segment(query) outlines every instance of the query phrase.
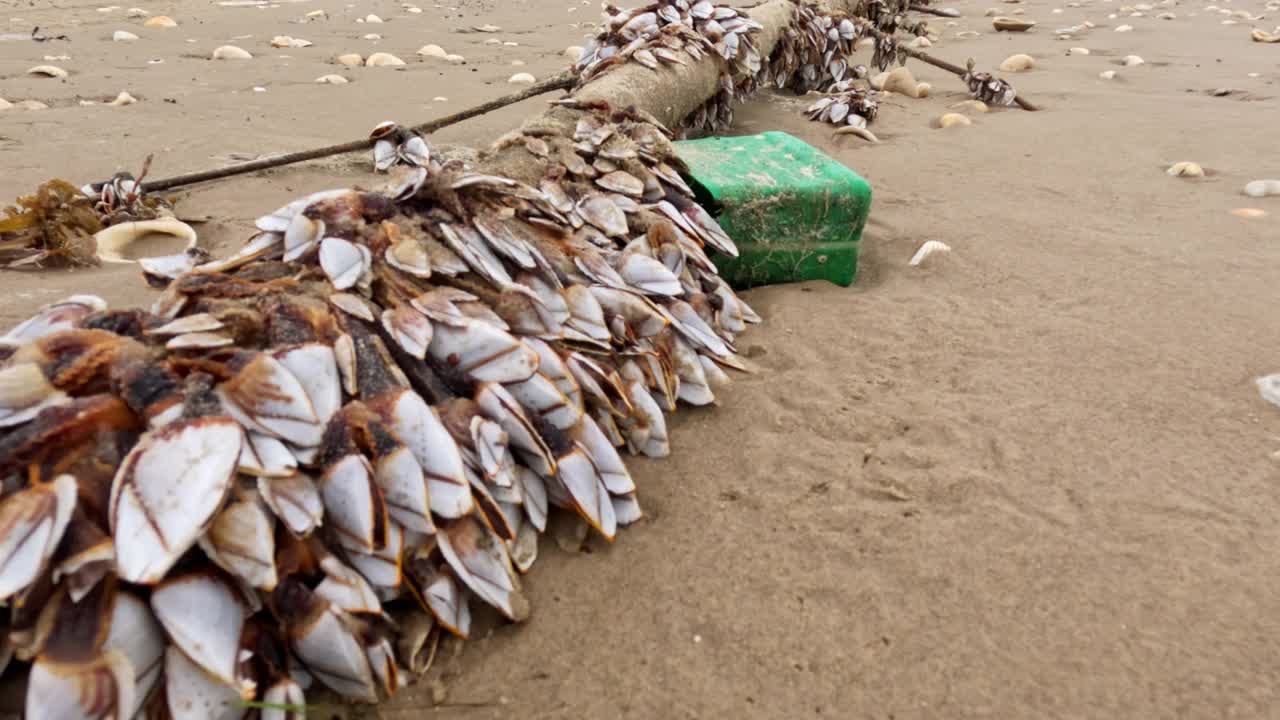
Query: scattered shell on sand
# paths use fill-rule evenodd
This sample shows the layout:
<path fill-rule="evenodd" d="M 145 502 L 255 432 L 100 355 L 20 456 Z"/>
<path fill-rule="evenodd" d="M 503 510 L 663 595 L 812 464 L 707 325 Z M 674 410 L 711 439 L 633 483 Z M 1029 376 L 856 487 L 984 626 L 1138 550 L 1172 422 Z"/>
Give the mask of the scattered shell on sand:
<path fill-rule="evenodd" d="M 336 74 L 327 74 L 317 78 L 314 82 L 322 84 L 332 84 L 337 85 L 346 84 L 350 81 L 343 76 Z"/>
<path fill-rule="evenodd" d="M 873 144 L 878 144 L 879 140 L 871 131 L 863 127 L 846 125 L 837 129 L 833 133 L 833 137 L 838 137 L 844 135 L 854 135 Z"/>
<path fill-rule="evenodd" d="M 992 24 L 996 31 L 1011 32 L 1024 32 L 1036 25 L 1036 22 L 1012 17 L 995 17 Z"/>
<path fill-rule="evenodd" d="M 1146 64 L 1145 62 L 1139 55 L 1127 55 L 1121 60 L 1121 64 L 1127 67 L 1133 67 Z"/>
<path fill-rule="evenodd" d="M 446 61 L 452 64 L 464 64 L 466 61 L 464 56 L 456 54 L 450 54 L 445 57 Z"/>
<path fill-rule="evenodd" d="M 62 79 L 68 77 L 69 73 L 65 70 L 59 67 L 52 65 L 38 65 L 27 70 L 28 75 L 47 77 Z"/>
<path fill-rule="evenodd" d="M 1251 30 L 1251 37 L 1253 41 L 1264 43 L 1280 43 L 1280 32 L 1274 34 L 1258 29 Z"/>
<path fill-rule="evenodd" d="M 361 55 L 353 53 L 338 55 L 335 59 L 336 63 L 346 66 L 362 66 L 364 63 L 364 59 Z"/>
<path fill-rule="evenodd" d="M 407 12 L 413 14 L 419 14 L 423 12 L 422 8 L 418 7 L 410 7 L 405 9 Z"/>
<path fill-rule="evenodd" d="M 126 11 L 126 15 L 130 18 L 139 18 L 148 16 L 149 14 L 146 10 L 139 8 L 130 8 Z"/>
<path fill-rule="evenodd" d="M 1203 168 L 1197 163 L 1190 161 L 1181 161 L 1173 164 L 1166 169 L 1167 174 L 1174 177 L 1201 177 L 1205 174 Z"/>
<path fill-rule="evenodd" d="M 1236 217 L 1248 219 L 1253 219 L 1265 217 L 1268 213 L 1264 210 L 1259 208 L 1245 207 L 1243 208 L 1237 208 L 1230 211 L 1230 214 Z"/>
<path fill-rule="evenodd" d="M 178 23 L 168 16 L 161 15 L 150 18 L 143 23 L 143 27 L 154 28 L 173 28 L 178 27 Z"/>
<path fill-rule="evenodd" d="M 1100 73 L 1099 76 L 1102 79 L 1106 80 L 1110 80 L 1114 79 L 1117 75 L 1117 71 L 1113 70 L 1108 70 Z"/>
<path fill-rule="evenodd" d="M 378 16 L 374 14 L 368 14 L 363 20 L 367 23 L 383 23 L 383 20 Z"/>
<path fill-rule="evenodd" d="M 138 36 L 130 32 L 120 30 L 113 33 L 112 39 L 116 42 L 129 42 L 137 40 Z"/>
<path fill-rule="evenodd" d="M 505 47 L 518 47 L 520 43 L 513 41 L 503 41 L 502 44 Z"/>
<path fill-rule="evenodd" d="M 313 46 L 311 42 L 303 39 L 293 38 L 289 36 L 275 36 L 270 43 L 272 47 L 281 48 L 303 48 Z"/>
<path fill-rule="evenodd" d="M 535 77 L 529 73 L 517 73 L 509 78 L 508 82 L 514 84 L 534 84 L 536 81 Z"/>
<path fill-rule="evenodd" d="M 914 98 L 920 98 L 927 97 L 931 86 L 927 83 L 918 82 L 907 67 L 898 67 L 886 74 L 881 80 L 879 89 L 884 91 L 897 93 Z"/>
<path fill-rule="evenodd" d="M 2 98 L 0 98 L 0 111 L 6 110 L 12 108 L 13 104 Z"/>
<path fill-rule="evenodd" d="M 921 246 L 909 261 L 909 266 L 918 266 L 932 255 L 940 253 L 947 253 L 951 252 L 951 247 L 943 242 L 934 240 L 930 240 L 921 245 Z"/>
<path fill-rule="evenodd" d="M 561 53 L 567 58 L 576 62 L 581 56 L 584 50 L 584 48 L 580 46 L 569 46 Z"/>
<path fill-rule="evenodd" d="M 965 30 L 967 31 L 961 31 L 956 33 L 955 37 L 958 39 L 969 39 L 976 38 L 981 36 L 980 32 Z"/>
<path fill-rule="evenodd" d="M 435 44 L 427 44 L 415 52 L 419 56 L 443 59 L 447 57 L 448 53 L 440 46 Z"/>
<path fill-rule="evenodd" d="M 138 100 L 126 91 L 121 91 L 114 100 L 108 103 L 109 105 L 116 106 L 124 106 L 136 103 Z"/>
<path fill-rule="evenodd" d="M 25 110 L 35 111 L 48 109 L 48 105 L 42 102 L 34 100 L 25 100 L 14 103 L 14 107 Z"/>
<path fill-rule="evenodd" d="M 1253 180 L 1244 187 L 1244 194 L 1253 197 L 1280 196 L 1280 180 L 1274 179 Z"/>
<path fill-rule="evenodd" d="M 984 16 L 989 17 L 995 17 L 1000 15 L 1002 11 L 997 8 L 989 8 L 985 11 Z"/>
<path fill-rule="evenodd" d="M 252 59 L 252 54 L 241 48 L 231 45 L 227 45 L 216 48 L 212 54 L 212 60 L 245 60 Z"/>
<path fill-rule="evenodd" d="M 1090 50 L 1086 48 L 1080 47 L 1072 47 L 1067 51 L 1067 55 L 1078 55 L 1085 56 L 1090 55 Z"/>
<path fill-rule="evenodd" d="M 309 21 L 326 20 L 328 19 L 328 15 L 326 11 L 322 9 L 319 9 L 308 12 L 304 17 Z"/>
<path fill-rule="evenodd" d="M 488 33 L 496 33 L 501 31 L 501 27 L 495 25 L 489 24 L 484 25 L 475 27 L 473 29 L 479 32 Z"/>
<path fill-rule="evenodd" d="M 1034 59 L 1030 56 L 1026 54 L 1016 54 L 1008 57 L 1000 64 L 999 69 L 1005 72 L 1021 72 L 1029 70 L 1034 67 Z"/>
<path fill-rule="evenodd" d="M 1176 19 L 1177 16 L 1171 12 L 1165 12 L 1157 15 L 1155 18 L 1165 20 L 1171 20 Z"/>
<path fill-rule="evenodd" d="M 987 104 L 979 100 L 972 99 L 959 102 L 949 106 L 954 109 L 979 113 L 985 113 L 989 112 L 989 108 Z"/>
<path fill-rule="evenodd" d="M 484 45 L 501 45 L 502 41 L 497 38 L 489 38 L 484 41 Z"/>
<path fill-rule="evenodd" d="M 518 67 L 523 66 L 527 63 L 521 60 L 512 60 L 510 64 L 513 66 Z"/>
<path fill-rule="evenodd" d="M 934 126 L 940 129 L 954 127 L 962 127 L 971 125 L 972 122 L 970 118 L 959 113 L 946 113 L 937 118 L 934 122 Z"/>
<path fill-rule="evenodd" d="M 382 67 L 384 66 L 391 67 L 403 66 L 407 64 L 398 57 L 389 53 L 379 52 L 369 56 L 365 63 L 366 66 L 373 67 Z"/>
<path fill-rule="evenodd" d="M 442 96 L 437 96 L 432 99 L 432 102 L 447 102 L 449 98 Z"/>
<path fill-rule="evenodd" d="M 375 33 L 370 33 L 363 36 L 362 35 L 362 39 L 370 41 L 377 41 L 382 39 L 382 35 Z"/>
<path fill-rule="evenodd" d="M 1133 26 L 1125 24 L 1127 25 L 1121 25 L 1115 28 L 1115 32 L 1130 32 L 1133 30 Z"/>

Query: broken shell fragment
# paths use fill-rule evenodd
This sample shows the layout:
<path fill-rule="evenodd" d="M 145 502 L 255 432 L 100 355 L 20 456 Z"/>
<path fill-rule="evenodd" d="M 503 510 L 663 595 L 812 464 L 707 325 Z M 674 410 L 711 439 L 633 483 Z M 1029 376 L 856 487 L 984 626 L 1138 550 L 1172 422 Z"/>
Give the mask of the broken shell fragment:
<path fill-rule="evenodd" d="M 1248 219 L 1252 219 L 1261 218 L 1267 216 L 1267 212 L 1264 209 L 1248 207 L 1246 208 L 1237 208 L 1230 211 L 1233 216 Z"/>
<path fill-rule="evenodd" d="M 1024 32 L 1035 26 L 1037 22 L 1011 17 L 995 17 L 993 20 L 993 26 L 995 30 L 1005 32 Z"/>
<path fill-rule="evenodd" d="M 1251 38 L 1254 42 L 1267 43 L 1280 43 L 1280 32 L 1272 33 L 1259 29 L 1253 29 L 1251 32 Z"/>
<path fill-rule="evenodd" d="M 59 79 L 64 79 L 70 74 L 65 70 L 59 67 L 52 65 L 40 65 L 30 68 L 27 72 L 28 75 L 48 77 Z"/>
<path fill-rule="evenodd" d="M 107 103 L 112 106 L 125 106 L 133 104 L 137 102 L 137 99 L 135 98 L 126 91 L 121 91 L 113 101 Z"/>
<path fill-rule="evenodd" d="M 112 38 L 114 42 L 129 42 L 137 40 L 138 36 L 130 32 L 129 31 L 114 31 Z"/>
<path fill-rule="evenodd" d="M 335 60 L 337 63 L 346 66 L 361 66 L 364 64 L 364 60 L 363 56 L 353 53 L 336 56 Z"/>
<path fill-rule="evenodd" d="M 517 73 L 509 78 L 508 82 L 512 84 L 533 84 L 536 82 L 536 78 L 532 75 L 528 73 Z"/>
<path fill-rule="evenodd" d="M 1132 67 L 1145 64 L 1145 61 L 1139 55 L 1129 55 L 1122 58 L 1121 64 L 1127 67 Z"/>
<path fill-rule="evenodd" d="M 1118 75 L 1117 71 L 1113 70 L 1107 70 L 1099 73 L 1099 78 L 1106 80 L 1110 80 L 1114 79 Z"/>
<path fill-rule="evenodd" d="M 1029 70 L 1034 67 L 1034 60 L 1030 55 L 1024 54 L 1016 54 L 1010 56 L 1000 63 L 999 70 L 1006 72 L 1021 72 Z"/>
<path fill-rule="evenodd" d="M 1166 169 L 1166 174 L 1175 177 L 1200 177 L 1204 175 L 1204 170 L 1199 164 L 1189 161 L 1182 161 L 1173 164 Z"/>
<path fill-rule="evenodd" d="M 877 136 L 865 127 L 853 125 L 848 125 L 836 129 L 833 133 L 833 137 L 845 135 L 854 135 L 874 144 L 880 143 Z"/>
<path fill-rule="evenodd" d="M 135 241 L 148 235 L 155 234 L 171 235 L 185 241 L 187 249 L 196 248 L 198 240 L 195 230 L 188 225 L 175 218 L 170 217 L 160 219 L 118 223 L 98 232 L 93 236 L 97 244 L 99 258 L 105 262 L 133 262 L 123 257 L 124 250 Z"/>
<path fill-rule="evenodd" d="M 143 27 L 154 28 L 174 28 L 178 26 L 178 23 L 168 16 L 161 15 L 159 16 L 151 17 L 143 23 Z"/>
<path fill-rule="evenodd" d="M 227 45 L 218 47 L 214 50 L 211 56 L 213 60 L 247 60 L 253 57 L 248 51 L 233 45 Z"/>
<path fill-rule="evenodd" d="M 935 240 L 925 241 L 909 261 L 909 266 L 920 266 L 929 256 L 939 253 L 947 253 L 951 252 L 951 247 L 943 242 Z"/>
<path fill-rule="evenodd" d="M 345 76 L 334 74 L 327 74 L 317 78 L 314 82 L 321 84 L 325 84 L 340 85 L 349 83 L 349 80 Z"/>

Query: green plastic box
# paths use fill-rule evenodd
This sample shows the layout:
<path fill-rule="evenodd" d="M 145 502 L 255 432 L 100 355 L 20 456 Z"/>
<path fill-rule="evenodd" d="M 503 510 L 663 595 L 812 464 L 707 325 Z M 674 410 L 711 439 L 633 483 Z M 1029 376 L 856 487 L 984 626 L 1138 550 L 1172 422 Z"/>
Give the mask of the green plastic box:
<path fill-rule="evenodd" d="M 736 259 L 717 254 L 712 257 L 722 276 L 736 288 L 823 278 L 840 286 L 850 286 L 856 277 L 860 241 L 871 205 L 871 186 L 850 169 L 797 138 L 780 131 L 749 136 L 708 138 L 676 142 L 677 151 L 690 170 L 686 177 L 698 201 L 712 214 L 735 242 L 741 254 Z"/>

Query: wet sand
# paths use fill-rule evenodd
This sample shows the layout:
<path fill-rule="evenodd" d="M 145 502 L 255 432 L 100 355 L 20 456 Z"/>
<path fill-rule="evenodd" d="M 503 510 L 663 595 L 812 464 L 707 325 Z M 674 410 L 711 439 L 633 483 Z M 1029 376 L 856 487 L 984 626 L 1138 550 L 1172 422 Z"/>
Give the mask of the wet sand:
<path fill-rule="evenodd" d="M 956 26 L 936 18 L 938 57 L 993 68 L 1010 53 L 1031 53 L 1037 68 L 1007 77 L 1043 112 L 992 111 L 965 128 L 931 129 L 931 120 L 965 97 L 960 81 L 913 61 L 916 76 L 934 85 L 930 98 L 887 100 L 872 128 L 883 142 L 873 147 L 798 117 L 805 100 L 766 95 L 741 110 L 735 134 L 779 129 L 801 136 L 869 178 L 876 194 L 858 283 L 850 290 L 817 283 L 758 289 L 747 297 L 767 321 L 739 343 L 759 373 L 737 378 L 715 409 L 683 409 L 675 416 L 670 460 L 631 460 L 648 518 L 607 545 L 570 555 L 548 540 L 527 583 L 534 609 L 530 623 L 481 632 L 457 654 L 447 645 L 429 679 L 445 688 L 445 705 L 433 709 L 428 685 L 387 702 L 381 717 L 534 717 L 1169 718 L 1272 717 L 1280 697 L 1280 533 L 1272 518 L 1280 507 L 1280 411 L 1260 400 L 1252 378 L 1280 370 L 1275 279 L 1280 256 L 1280 198 L 1244 198 L 1245 182 L 1280 175 L 1274 128 L 1280 113 L 1280 46 L 1249 42 L 1249 27 L 1191 1 L 1112 19 L 1121 2 L 994 4 L 1040 22 L 1029 34 L 992 33 L 984 2 L 962 0 Z M 152 152 L 157 176 L 205 168 L 231 153 L 276 153 L 359 137 L 381 119 L 417 122 L 508 92 L 512 72 L 552 75 L 586 30 L 568 23 L 597 20 L 597 6 L 544 1 L 464 2 L 409 15 L 398 3 L 289 3 L 266 9 L 183 2 L 141 6 L 181 24 L 161 31 L 83 1 L 5 11 L 23 19 L 0 32 L 68 33 L 70 42 L 0 42 L 0 97 L 45 101 L 48 111 L 0 110 L 0 197 L 11 198 L 53 175 L 81 182 L 135 168 Z M 345 158 L 191 189 L 178 207 L 186 215 L 212 215 L 198 230 L 216 253 L 247 237 L 252 218 L 306 191 L 375 181 L 366 156 Z M 93 291 L 118 304 L 151 298 L 132 267 L 69 272 L 0 273 L 5 325 L 65 293 Z M 542 106 L 538 99 L 441 132 L 432 140 L 482 146 Z M 326 62 L 339 53 L 377 51 L 404 57 L 407 68 L 341 68 Z M 419 62 L 413 51 L 430 42 L 467 57 L 466 66 Z M 65 53 L 68 81 L 25 78 L 26 68 Z M 207 53 L 243 34 L 249 62 L 209 62 Z M 954 249 L 913 268 L 906 262 L 924 240 L 942 240 Z M 1169 178 L 1165 166 L 1192 159 L 1211 172 L 1202 179 Z M 79 99 L 110 99 L 123 89 L 141 99 L 130 107 L 79 106 Z M 515 47 L 484 45 L 489 34 L 452 32 L 492 22 Z M 273 50 L 267 42 L 280 33 L 313 41 L 312 48 Z M 1052 31 L 1087 20 L 1098 26 L 1065 41 Z M 1270 216 L 1249 221 L 1228 214 L 1233 207 L 1263 207 Z M 342 87 L 311 84 L 329 71 L 354 79 Z M 1253 0 L 1219 5 L 1261 13 L 1265 4 Z M 112 43 L 117 28 L 140 35 L 134 43 Z M 329 21 L 291 24 L 322 7 Z M 378 26 L 353 22 L 371 12 L 388 21 Z M 1142 55 L 1145 66 L 1120 67 L 1126 54 Z M 1275 10 L 1256 27 L 1277 25 Z"/>

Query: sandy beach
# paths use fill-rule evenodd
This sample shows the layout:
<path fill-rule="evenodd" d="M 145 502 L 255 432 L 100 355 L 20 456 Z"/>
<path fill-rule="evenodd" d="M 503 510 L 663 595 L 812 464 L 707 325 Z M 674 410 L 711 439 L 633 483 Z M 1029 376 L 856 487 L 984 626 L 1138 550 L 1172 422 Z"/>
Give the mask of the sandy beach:
<path fill-rule="evenodd" d="M 819 282 L 755 289 L 745 296 L 766 320 L 738 343 L 757 372 L 737 377 L 713 409 L 683 408 L 674 418 L 670 459 L 629 460 L 648 516 L 610 546 L 595 538 L 576 554 L 547 541 L 527 584 L 534 616 L 520 627 L 491 622 L 461 649 L 449 642 L 423 684 L 378 707 L 378 717 L 539 718 L 1267 718 L 1280 706 L 1280 410 L 1261 400 L 1253 378 L 1280 371 L 1276 278 L 1280 260 L 1280 197 L 1245 197 L 1246 182 L 1279 176 L 1280 44 L 1250 42 L 1250 28 L 1275 29 L 1280 13 L 1261 0 L 1170 0 L 1131 8 L 1119 0 L 955 0 L 960 19 L 931 18 L 936 56 L 993 71 L 1009 54 L 1029 53 L 1034 69 L 1002 74 L 1042 110 L 975 113 L 971 126 L 935 130 L 932 121 L 968 96 L 959 79 L 913 60 L 907 65 L 933 88 L 928 98 L 891 97 L 871 127 L 882 142 L 873 146 L 802 117 L 808 99 L 764 92 L 739 110 L 734 135 L 781 129 L 804 139 L 869 179 L 875 193 L 858 282 L 847 290 Z M 144 15 L 81 0 L 5 4 L 0 15 L 0 98 L 44 103 L 46 110 L 0 109 L 0 196 L 6 203 L 52 176 L 82 183 L 138 168 L 150 153 L 156 178 L 365 136 L 377 121 L 421 122 L 511 91 L 511 74 L 554 75 L 599 20 L 599 4 L 566 0 L 450 0 L 411 11 L 399 2 L 143 2 Z M 253 218 L 311 190 L 379 183 L 367 155 L 352 155 L 178 191 L 178 214 L 195 218 L 203 246 L 222 255 L 250 235 Z M 131 265 L 0 274 L 0 325 L 10 326 L 44 303 L 75 292 L 95 292 L 115 305 L 146 303 L 154 296 Z M 546 104 L 539 97 L 435 134 L 428 141 L 482 147 Z M 405 59 L 404 67 L 342 67 L 335 56 L 379 51 Z M 1027 33 L 993 32 L 988 7 L 1039 23 Z M 907 260 L 928 239 L 953 248 L 913 268 Z M 1180 160 L 1200 163 L 1204 178 L 1169 177 L 1165 168 Z M 429 42 L 466 58 L 457 64 L 414 54 Z M 250 60 L 209 60 L 223 44 L 250 51 Z M 47 63 L 69 71 L 65 80 L 24 74 Z M 277 34 L 309 40 L 310 48 L 271 48 Z M 139 101 L 123 108 L 105 104 L 124 90 Z M 171 16 L 177 27 L 143 27 L 155 15 Z M 313 82 L 328 73 L 349 79 L 339 86 Z M 1268 213 L 1255 219 L 1230 214 L 1248 206 Z"/>

